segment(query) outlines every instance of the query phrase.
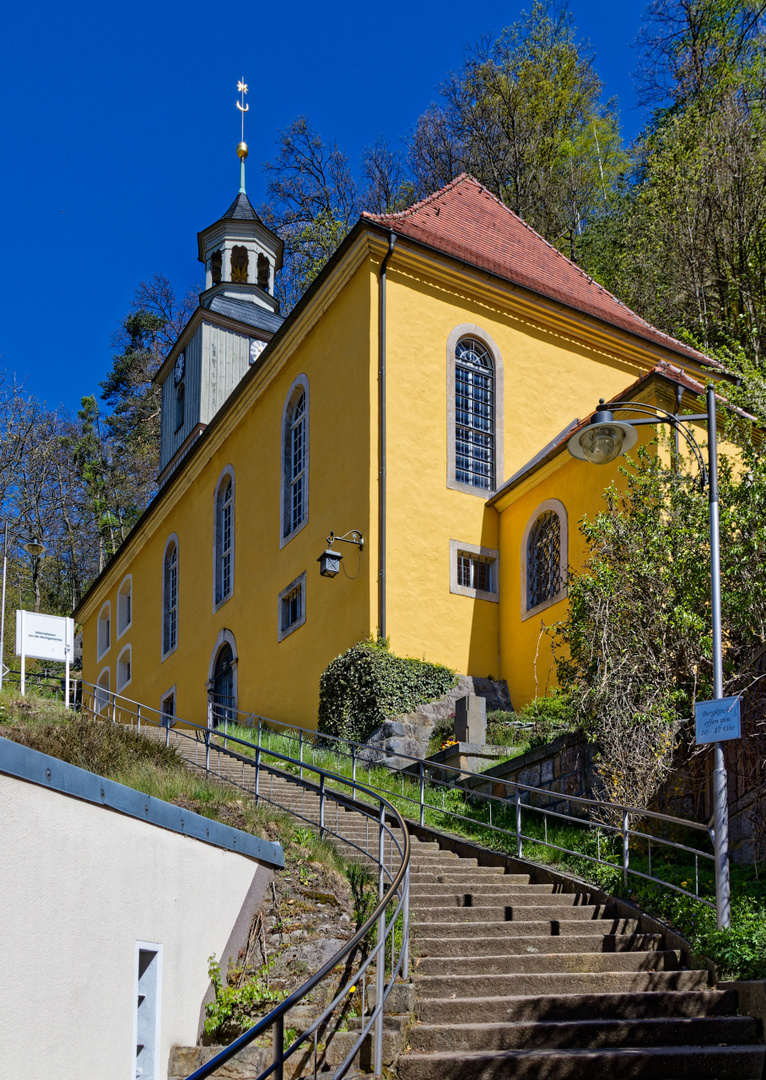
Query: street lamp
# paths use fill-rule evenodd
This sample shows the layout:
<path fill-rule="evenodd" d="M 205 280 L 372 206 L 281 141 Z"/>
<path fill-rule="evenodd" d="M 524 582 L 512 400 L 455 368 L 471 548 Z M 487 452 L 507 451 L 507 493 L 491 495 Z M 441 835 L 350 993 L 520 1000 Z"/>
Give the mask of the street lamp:
<path fill-rule="evenodd" d="M 328 548 L 321 554 L 317 560 L 320 564 L 320 575 L 332 578 L 338 574 L 343 556 L 340 552 L 333 550 L 333 543 L 339 541 L 353 544 L 358 546 L 360 553 L 363 549 L 365 542 L 360 530 L 352 530 L 341 536 L 336 536 L 332 530 L 327 539 Z"/>
<path fill-rule="evenodd" d="M 669 424 L 682 435 L 695 457 L 699 466 L 701 491 L 708 487 L 709 513 L 714 693 L 715 701 L 723 699 L 719 510 L 715 390 L 709 385 L 706 394 L 707 413 L 685 415 L 682 423 L 678 416 L 663 409 L 640 402 L 618 401 L 605 408 L 603 398 L 589 426 L 569 438 L 568 447 L 571 456 L 598 464 L 609 463 L 634 446 L 637 440 L 636 426 Z M 714 830 L 717 924 L 719 929 L 730 927 L 730 902 L 727 776 L 724 757 L 723 742 L 714 743 L 715 762 L 713 788 L 714 792 Z M 699 421 L 707 422 L 708 430 L 708 468 L 690 424 Z M 614 421 L 614 410 L 640 413 L 636 419 Z"/>

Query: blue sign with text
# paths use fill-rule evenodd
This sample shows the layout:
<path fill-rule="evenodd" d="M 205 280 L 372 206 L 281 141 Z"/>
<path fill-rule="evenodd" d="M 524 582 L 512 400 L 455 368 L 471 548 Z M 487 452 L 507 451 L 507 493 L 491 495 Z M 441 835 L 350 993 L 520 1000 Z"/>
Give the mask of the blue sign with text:
<path fill-rule="evenodd" d="M 740 723 L 740 699 L 737 695 L 710 701 L 696 702 L 695 707 L 696 737 L 696 744 L 722 741 L 739 738 L 741 734 Z"/>

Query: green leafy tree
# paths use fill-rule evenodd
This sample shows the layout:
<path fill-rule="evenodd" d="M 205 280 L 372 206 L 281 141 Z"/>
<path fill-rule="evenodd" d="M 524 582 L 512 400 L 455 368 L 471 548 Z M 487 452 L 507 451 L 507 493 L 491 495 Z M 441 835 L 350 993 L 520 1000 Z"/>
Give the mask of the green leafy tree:
<path fill-rule="evenodd" d="M 624 484 L 607 489 L 604 511 L 580 523 L 589 550 L 584 569 L 568 578 L 569 612 L 554 631 L 558 678 L 583 726 L 600 745 L 599 772 L 609 799 L 631 805 L 647 806 L 670 770 L 675 754 L 684 752 L 684 737 L 674 734 L 674 724 L 692 716 L 695 700 L 713 697 L 708 503 L 696 476 L 689 476 L 677 461 L 667 467 L 651 448 L 639 450 L 635 466 L 621 469 Z M 720 475 L 722 606 L 725 692 L 738 692 L 752 681 L 748 661 L 766 638 L 766 589 L 759 570 L 766 558 L 766 467 L 757 451 L 745 449 L 745 471 L 736 473 L 722 460 Z"/>
<path fill-rule="evenodd" d="M 313 130 L 306 116 L 300 116 L 278 136 L 278 156 L 262 165 L 268 177 L 268 201 L 260 210 L 265 223 L 278 232 L 284 243 L 284 265 L 277 282 L 276 293 L 285 311 L 294 305 L 345 236 L 358 213 L 357 188 L 346 157 L 335 143 L 327 145 L 319 134 Z"/>
<path fill-rule="evenodd" d="M 471 49 L 460 72 L 450 74 L 442 89 L 443 105 L 431 107 L 418 121 L 411 141 L 410 162 L 421 194 L 453 178 L 458 171 L 470 172 L 545 237 L 575 259 L 579 254 L 579 238 L 588 221 L 606 210 L 627 160 L 622 148 L 615 104 L 601 104 L 602 87 L 591 56 L 576 40 L 572 18 L 566 7 L 535 0 L 531 10 L 496 38 L 485 39 Z"/>
<path fill-rule="evenodd" d="M 652 5 L 641 39 L 644 101 L 659 107 L 635 147 L 633 170 L 626 197 L 586 237 L 586 261 L 590 272 L 652 323 L 673 334 L 691 339 L 704 350 L 740 350 L 761 364 L 766 350 L 766 67 L 764 63 L 764 4 L 743 0 L 674 0 Z"/>

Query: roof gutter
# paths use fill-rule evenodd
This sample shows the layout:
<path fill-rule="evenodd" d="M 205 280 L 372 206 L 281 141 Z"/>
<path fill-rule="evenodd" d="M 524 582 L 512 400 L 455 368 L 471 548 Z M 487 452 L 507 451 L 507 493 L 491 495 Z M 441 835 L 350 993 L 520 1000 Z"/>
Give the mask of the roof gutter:
<path fill-rule="evenodd" d="M 387 264 L 393 252 L 397 237 L 395 233 L 390 232 L 388 250 L 381 263 L 379 295 L 379 369 L 378 373 L 379 407 L 378 425 L 379 433 L 379 485 L 378 530 L 379 565 L 378 572 L 378 637 L 385 640 L 387 633 L 386 606 L 386 408 L 386 288 Z"/>

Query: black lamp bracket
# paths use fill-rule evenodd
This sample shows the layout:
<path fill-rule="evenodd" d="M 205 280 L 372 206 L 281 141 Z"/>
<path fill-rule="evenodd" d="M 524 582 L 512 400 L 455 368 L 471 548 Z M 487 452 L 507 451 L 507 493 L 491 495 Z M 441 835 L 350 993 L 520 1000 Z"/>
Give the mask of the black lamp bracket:
<path fill-rule="evenodd" d="M 332 548 L 333 542 L 338 541 L 345 542 L 357 545 L 361 552 L 364 546 L 364 539 L 360 530 L 353 529 L 340 536 L 336 535 L 332 530 L 327 539 L 328 548 Z"/>
<path fill-rule="evenodd" d="M 678 430 L 685 440 L 696 460 L 700 471 L 700 486 L 703 491 L 708 483 L 708 473 L 700 447 L 694 435 L 691 423 L 697 421 L 708 421 L 708 414 L 683 414 L 683 421 L 678 415 L 658 407 L 639 402 L 624 401 L 610 402 L 608 408 L 605 404 L 604 399 L 600 399 L 598 411 L 632 411 L 639 413 L 639 417 L 625 419 L 623 422 L 634 426 L 667 424 Z"/>

